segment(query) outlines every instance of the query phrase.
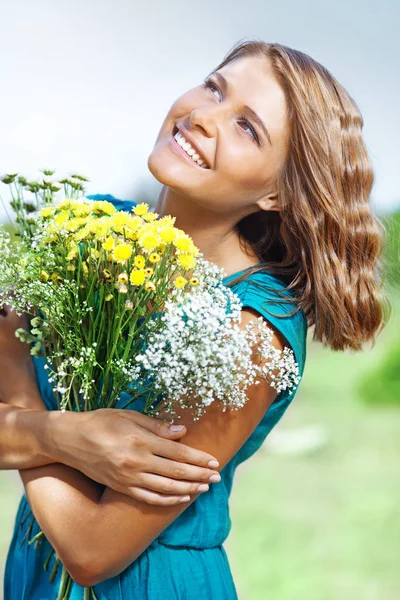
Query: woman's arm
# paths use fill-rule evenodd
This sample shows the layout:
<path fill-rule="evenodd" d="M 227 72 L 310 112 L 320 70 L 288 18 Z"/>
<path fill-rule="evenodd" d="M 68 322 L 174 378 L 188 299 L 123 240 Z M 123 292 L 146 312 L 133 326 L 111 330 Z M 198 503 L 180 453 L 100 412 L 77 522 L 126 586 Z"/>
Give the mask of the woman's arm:
<path fill-rule="evenodd" d="M 93 585 L 119 573 L 135 560 L 166 527 L 177 518 L 199 494 L 194 494 L 189 503 L 169 507 L 148 505 L 107 488 L 103 493 L 85 476 L 63 466 L 51 465 L 29 470 L 21 474 L 32 508 L 41 527 L 63 563 L 75 581 L 84 586 Z M 200 448 L 216 456 L 222 469 L 250 436 L 276 397 L 276 390 L 263 381 L 249 388 L 247 404 L 239 410 L 223 412 L 218 404 L 214 403 L 209 406 L 206 415 L 196 422 L 187 422 L 188 432 L 185 441 L 195 448 Z M 242 327 L 259 314 L 250 309 L 242 311 Z M 272 343 L 276 348 L 283 349 L 284 344 L 280 333 L 275 331 Z M 177 471 L 176 476 L 183 476 Z"/>
<path fill-rule="evenodd" d="M 0 312 L 0 469 L 25 469 L 53 463 L 62 463 L 80 471 L 92 480 L 142 501 L 165 505 L 177 504 L 182 496 L 197 490 L 199 484 L 209 479 L 219 464 L 211 464 L 215 459 L 212 455 L 177 442 L 186 434 L 186 430 L 172 431 L 167 423 L 134 411 L 106 409 L 80 413 L 72 412 L 47 411 L 37 387 L 36 375 L 28 345 L 19 341 L 13 334 L 18 327 L 26 327 L 25 316 L 19 317 L 6 306 Z M 177 467 L 183 471 L 182 481 L 173 478 Z M 169 485 L 169 494 L 159 493 L 165 485 Z"/>
<path fill-rule="evenodd" d="M 54 429 L 54 416 L 43 410 L 35 410 L 15 407 L 0 403 L 0 469 L 26 469 L 58 462 L 55 453 L 56 446 L 51 440 L 51 434 Z"/>

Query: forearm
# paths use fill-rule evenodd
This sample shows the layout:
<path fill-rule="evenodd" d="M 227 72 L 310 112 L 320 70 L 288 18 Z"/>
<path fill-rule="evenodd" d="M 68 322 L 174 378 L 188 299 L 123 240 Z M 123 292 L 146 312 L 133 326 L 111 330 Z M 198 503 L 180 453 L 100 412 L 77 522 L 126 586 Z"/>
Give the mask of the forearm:
<path fill-rule="evenodd" d="M 90 562 L 93 558 L 97 545 L 96 524 L 99 525 L 100 507 L 100 502 L 104 487 L 90 479 L 80 472 L 70 467 L 60 464 L 53 464 L 19 472 L 32 510 L 42 530 L 64 565 L 78 583 L 83 583 L 92 568 Z"/>
<path fill-rule="evenodd" d="M 48 411 L 40 397 L 30 398 L 29 403 L 25 403 L 25 398 L 22 394 L 19 398 L 13 398 L 13 404 L 0 402 L 0 469 L 29 469 L 55 463 L 64 463 L 75 468 L 77 459 L 77 445 L 75 433 L 79 432 L 80 419 L 83 415 L 72 412 Z"/>
<path fill-rule="evenodd" d="M 0 469 L 26 469 L 52 463 L 56 461 L 50 450 L 49 440 L 51 429 L 51 417 L 48 411 L 11 406 L 0 402 Z"/>

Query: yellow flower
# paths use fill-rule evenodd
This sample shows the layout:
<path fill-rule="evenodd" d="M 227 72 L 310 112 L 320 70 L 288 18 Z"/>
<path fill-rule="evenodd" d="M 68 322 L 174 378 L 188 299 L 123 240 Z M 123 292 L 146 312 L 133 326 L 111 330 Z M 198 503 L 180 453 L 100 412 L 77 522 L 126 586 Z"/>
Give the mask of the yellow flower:
<path fill-rule="evenodd" d="M 134 285 L 140 285 L 144 283 L 145 279 L 145 272 L 141 269 L 135 269 L 131 271 L 130 276 L 130 282 Z"/>
<path fill-rule="evenodd" d="M 44 270 L 42 270 L 39 277 L 41 281 L 45 282 L 48 281 L 49 277 L 49 274 Z"/>
<path fill-rule="evenodd" d="M 138 268 L 143 268 L 145 264 L 145 257 L 142 255 L 136 255 L 134 259 L 134 265 Z"/>
<path fill-rule="evenodd" d="M 90 214 L 92 212 L 92 208 L 91 204 L 84 203 L 80 203 L 76 205 L 75 205 L 73 209 L 73 212 L 76 217 L 83 217 Z"/>
<path fill-rule="evenodd" d="M 147 250 L 152 250 L 157 247 L 158 243 L 158 239 L 156 234 L 149 232 L 150 233 L 146 233 L 139 238 L 139 242 L 142 247 Z"/>
<path fill-rule="evenodd" d="M 183 268 L 187 270 L 192 268 L 196 265 L 196 261 L 194 257 L 188 254 L 183 254 L 178 256 L 178 262 Z"/>
<path fill-rule="evenodd" d="M 130 215 L 127 224 L 127 228 L 131 229 L 131 230 L 135 231 L 141 228 L 142 226 L 142 218 L 138 216 L 134 216 Z"/>
<path fill-rule="evenodd" d="M 160 255 L 157 253 L 152 253 L 149 257 L 150 262 L 155 263 L 159 261 L 160 259 Z"/>
<path fill-rule="evenodd" d="M 108 222 L 110 217 L 106 217 L 106 221 L 102 218 L 96 219 L 92 219 L 88 222 L 87 226 L 90 232 L 95 235 L 96 239 L 100 239 L 105 237 L 110 231 L 110 227 Z"/>
<path fill-rule="evenodd" d="M 76 266 L 72 264 L 70 264 L 67 266 L 67 270 L 70 271 L 74 271 L 76 270 Z"/>
<path fill-rule="evenodd" d="M 85 261 L 84 263 L 83 261 L 82 265 L 82 269 L 85 276 L 89 275 L 88 274 L 88 267 Z"/>
<path fill-rule="evenodd" d="M 151 276 L 153 274 L 154 270 L 152 268 L 148 267 L 144 269 L 144 271 L 146 275 L 146 277 Z"/>
<path fill-rule="evenodd" d="M 154 291 L 156 288 L 155 284 L 151 281 L 146 281 L 144 287 L 146 291 Z"/>
<path fill-rule="evenodd" d="M 69 218 L 69 212 L 67 211 L 62 211 L 54 217 L 54 222 L 59 225 L 61 225 L 66 222 Z"/>
<path fill-rule="evenodd" d="M 67 262 L 72 260 L 78 256 L 78 251 L 75 249 L 73 249 L 69 251 L 66 257 Z"/>
<path fill-rule="evenodd" d="M 168 228 L 173 227 L 174 224 L 176 220 L 176 217 L 172 217 L 168 215 L 159 219 L 158 224 L 161 227 L 159 228 L 164 228 L 164 227 Z"/>
<path fill-rule="evenodd" d="M 119 211 L 109 218 L 109 222 L 111 227 L 117 226 L 119 227 L 123 226 L 127 224 L 130 218 L 130 214 L 123 211 Z"/>
<path fill-rule="evenodd" d="M 132 254 L 132 245 L 122 243 L 117 245 L 114 249 L 112 253 L 113 260 L 117 261 L 118 262 L 124 262 L 128 259 L 129 259 Z"/>
<path fill-rule="evenodd" d="M 94 260 L 98 259 L 100 255 L 100 253 L 97 249 L 93 248 L 89 248 L 89 251 L 88 251 L 90 258 L 92 258 Z"/>
<path fill-rule="evenodd" d="M 137 232 L 125 228 L 125 237 L 130 240 L 132 241 L 136 241 L 138 238 Z"/>
<path fill-rule="evenodd" d="M 118 279 L 119 283 L 124 283 L 124 284 L 128 283 L 128 274 L 127 272 L 123 272 L 118 275 Z"/>
<path fill-rule="evenodd" d="M 192 277 L 189 281 L 191 285 L 198 285 L 199 283 L 199 279 L 196 277 Z"/>
<path fill-rule="evenodd" d="M 148 212 L 149 205 L 146 203 L 139 203 L 141 204 L 137 204 L 132 210 L 136 215 L 141 216 L 142 216 Z"/>
<path fill-rule="evenodd" d="M 147 212 L 147 213 L 143 215 L 143 219 L 147 222 L 150 222 L 156 220 L 158 216 L 158 213 L 152 212 Z"/>
<path fill-rule="evenodd" d="M 104 213 L 104 214 L 113 215 L 116 211 L 117 210 L 113 204 L 107 201 L 95 201 L 92 206 L 92 210 L 95 214 L 99 214 Z"/>
<path fill-rule="evenodd" d="M 113 236 L 111 235 L 110 234 L 102 244 L 102 246 L 105 250 L 109 251 L 113 249 L 115 245 L 115 241 Z"/>
<path fill-rule="evenodd" d="M 62 209 L 69 210 L 73 207 L 74 203 L 75 202 L 71 199 L 65 199 L 58 203 L 57 208 L 58 209 Z"/>
<path fill-rule="evenodd" d="M 80 241 L 90 236 L 91 234 L 89 229 L 86 225 L 86 227 L 84 227 L 77 232 L 75 233 L 74 238 L 75 240 Z"/>
<path fill-rule="evenodd" d="M 113 299 L 113 297 L 114 297 L 112 293 L 108 293 L 105 297 L 105 301 L 107 302 Z"/>
<path fill-rule="evenodd" d="M 53 215 L 57 209 L 57 208 L 52 206 L 50 207 L 46 207 L 42 208 L 39 212 L 39 216 L 43 217 L 45 218 Z"/>
<path fill-rule="evenodd" d="M 109 233 L 110 229 L 108 225 L 101 223 L 102 224 L 98 224 L 97 228 L 95 229 L 94 234 L 95 238 L 98 240 L 104 239 Z"/>
<path fill-rule="evenodd" d="M 176 238 L 174 242 L 175 247 L 182 251 L 186 252 L 190 250 L 191 246 L 191 239 L 185 234 L 180 233 Z"/>
<path fill-rule="evenodd" d="M 178 276 L 175 281 L 175 287 L 180 288 L 184 287 L 185 286 L 187 281 L 184 277 L 180 276 Z"/>
<path fill-rule="evenodd" d="M 199 254 L 199 249 L 195 245 L 191 237 L 186 234 L 181 230 L 177 230 L 177 236 L 173 243 L 175 247 L 181 251 L 191 255 L 196 256 Z"/>
<path fill-rule="evenodd" d="M 159 230 L 159 235 L 162 240 L 167 243 L 171 243 L 176 237 L 177 236 L 177 232 L 176 228 L 172 227 L 164 227 Z"/>
<path fill-rule="evenodd" d="M 103 271 L 103 275 L 105 280 L 107 281 L 111 281 L 112 279 L 112 274 L 108 269 L 104 268 Z"/>
<path fill-rule="evenodd" d="M 71 232 L 75 231 L 80 227 L 86 224 L 86 219 L 82 217 L 77 217 L 65 222 L 64 226 L 67 231 L 71 231 Z"/>

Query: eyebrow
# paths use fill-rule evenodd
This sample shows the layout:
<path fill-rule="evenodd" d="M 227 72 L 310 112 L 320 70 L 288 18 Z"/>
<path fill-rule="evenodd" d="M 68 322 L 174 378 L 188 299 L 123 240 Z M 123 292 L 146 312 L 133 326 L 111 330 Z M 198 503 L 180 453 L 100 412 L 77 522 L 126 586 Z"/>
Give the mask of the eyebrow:
<path fill-rule="evenodd" d="M 243 105 L 243 112 L 255 121 L 268 139 L 270 145 L 272 146 L 272 143 L 270 135 L 265 125 L 261 119 L 255 111 L 247 105 Z M 221 86 L 226 94 L 228 93 L 228 83 L 224 76 L 220 72 L 216 71 L 210 74 L 215 75 L 221 85 Z"/>

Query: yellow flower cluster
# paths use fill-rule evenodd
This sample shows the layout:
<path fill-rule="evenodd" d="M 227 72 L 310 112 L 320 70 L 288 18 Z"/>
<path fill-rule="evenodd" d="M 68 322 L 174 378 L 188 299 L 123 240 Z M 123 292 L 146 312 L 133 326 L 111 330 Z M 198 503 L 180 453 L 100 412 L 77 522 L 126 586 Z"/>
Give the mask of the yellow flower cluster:
<path fill-rule="evenodd" d="M 167 247 L 171 252 L 172 262 L 177 264 L 187 272 L 195 267 L 199 252 L 192 239 L 183 231 L 174 226 L 175 218 L 170 216 L 159 218 L 157 213 L 149 211 L 149 206 L 145 203 L 138 204 L 132 209 L 132 213 L 117 210 L 113 204 L 107 201 L 93 201 L 85 199 L 66 199 L 56 205 L 43 208 L 38 215 L 46 222 L 46 243 L 57 243 L 60 238 L 66 240 L 67 249 L 66 260 L 72 264 L 79 256 L 79 246 L 81 242 L 95 242 L 95 248 L 91 247 L 88 253 L 90 260 L 96 261 L 100 256 L 101 248 L 107 252 L 107 260 L 123 267 L 128 263 L 130 267 L 129 282 L 133 285 L 139 286 L 144 285 L 146 290 L 155 290 L 155 283 L 149 280 L 154 270 L 150 265 L 159 262 Z M 184 276 L 178 276 L 173 284 L 177 287 L 184 287 L 188 281 Z M 120 292 L 124 293 L 128 282 L 128 274 L 125 281 L 120 281 L 121 273 L 117 284 Z M 193 276 L 189 281 L 191 285 L 198 285 L 198 280 Z M 67 269 L 73 273 L 73 265 Z"/>

